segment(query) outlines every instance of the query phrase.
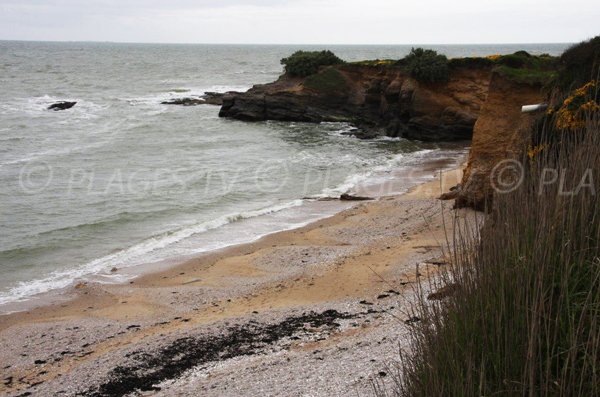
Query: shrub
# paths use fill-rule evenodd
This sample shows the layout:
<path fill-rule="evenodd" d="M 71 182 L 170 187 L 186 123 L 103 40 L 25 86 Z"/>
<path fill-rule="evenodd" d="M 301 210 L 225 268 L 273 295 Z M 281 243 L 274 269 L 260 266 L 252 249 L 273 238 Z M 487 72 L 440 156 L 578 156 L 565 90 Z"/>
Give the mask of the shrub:
<path fill-rule="evenodd" d="M 555 70 L 521 68 L 516 68 L 502 65 L 495 68 L 494 71 L 507 78 L 518 83 L 547 86 L 554 81 L 557 75 Z"/>
<path fill-rule="evenodd" d="M 489 58 L 485 57 L 466 57 L 462 58 L 453 58 L 449 60 L 449 67 L 454 68 L 461 68 L 480 69 L 492 67 L 495 63 L 494 59 Z"/>
<path fill-rule="evenodd" d="M 334 68 L 327 68 L 319 73 L 308 76 L 303 85 L 308 88 L 327 93 L 337 92 L 342 91 L 347 88 L 347 82 L 341 72 Z"/>
<path fill-rule="evenodd" d="M 516 53 L 502 56 L 496 61 L 498 64 L 507 66 L 513 68 L 520 68 L 525 66 L 529 63 L 530 55 L 523 51 L 521 51 Z M 524 55 L 524 53 L 528 55 Z"/>
<path fill-rule="evenodd" d="M 599 76 L 600 56 L 600 36 L 596 36 L 588 41 L 572 46 L 563 53 L 560 58 L 560 64 L 561 70 L 559 76 L 559 84 L 561 89 L 568 90 L 581 85 L 590 80 L 597 80 Z"/>
<path fill-rule="evenodd" d="M 449 70 L 447 56 L 438 54 L 436 51 L 419 48 L 413 48 L 407 57 L 405 57 L 402 62 L 405 66 L 412 77 L 421 82 L 430 83 L 443 82 L 448 80 Z"/>
<path fill-rule="evenodd" d="M 539 84 L 548 87 L 554 82 L 557 76 L 558 65 L 557 63 L 558 59 L 547 54 L 534 56 L 524 51 L 518 51 L 513 54 L 505 55 L 499 57 L 494 61 L 498 65 L 495 69 L 496 72 L 510 79 L 519 83 L 530 84 L 534 85 Z"/>
<path fill-rule="evenodd" d="M 281 59 L 281 64 L 285 66 L 286 73 L 295 77 L 305 77 L 317 73 L 320 67 L 339 64 L 345 63 L 332 52 L 328 50 L 323 51 L 297 51 L 289 57 Z"/>

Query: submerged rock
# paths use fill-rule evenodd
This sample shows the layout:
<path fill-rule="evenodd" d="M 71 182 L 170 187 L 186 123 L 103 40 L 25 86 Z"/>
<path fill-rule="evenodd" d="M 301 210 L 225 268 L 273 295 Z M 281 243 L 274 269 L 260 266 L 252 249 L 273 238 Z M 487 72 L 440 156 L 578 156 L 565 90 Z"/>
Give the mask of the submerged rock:
<path fill-rule="evenodd" d="M 53 104 L 51 104 L 48 108 L 48 110 L 52 110 L 57 111 L 69 109 L 73 107 L 78 103 L 76 102 L 60 101 L 62 102 L 57 102 Z"/>

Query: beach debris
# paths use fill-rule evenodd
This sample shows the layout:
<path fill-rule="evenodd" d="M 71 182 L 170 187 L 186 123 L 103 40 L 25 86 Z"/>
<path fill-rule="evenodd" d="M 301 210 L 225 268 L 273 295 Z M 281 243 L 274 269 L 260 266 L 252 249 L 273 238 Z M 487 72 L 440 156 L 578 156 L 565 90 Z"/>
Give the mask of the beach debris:
<path fill-rule="evenodd" d="M 457 292 L 461 288 L 459 284 L 453 283 L 455 284 L 450 284 L 444 287 L 439 289 L 435 292 L 428 295 L 427 299 L 431 301 L 437 300 L 439 301 L 451 296 Z"/>
<path fill-rule="evenodd" d="M 413 324 L 418 322 L 422 320 L 419 317 L 415 316 L 413 316 L 406 320 L 405 319 L 405 324 L 410 325 L 408 324 Z"/>
<path fill-rule="evenodd" d="M 446 257 L 441 257 L 437 258 L 432 258 L 423 262 L 423 265 L 432 265 L 440 267 L 443 266 L 448 265 L 449 261 Z"/>
<path fill-rule="evenodd" d="M 118 268 L 116 267 L 112 267 L 114 268 L 111 268 L 110 272 L 112 273 L 116 273 L 118 270 Z"/>
<path fill-rule="evenodd" d="M 357 196 L 345 193 L 340 196 L 340 200 L 343 201 L 370 201 L 375 199 L 370 197 L 365 197 Z"/>
<path fill-rule="evenodd" d="M 287 318 L 275 324 L 249 324 L 233 327 L 218 335 L 203 335 L 182 337 L 151 353 L 141 350 L 131 352 L 126 365 L 115 365 L 101 384 L 92 386 L 81 394 L 92 397 L 128 395 L 135 392 L 139 393 L 155 391 L 157 384 L 180 377 L 189 370 L 213 362 L 220 362 L 234 358 L 254 355 L 279 342 L 306 335 L 305 325 L 309 324 L 312 329 L 321 329 L 324 335 L 318 334 L 317 337 L 324 337 L 340 327 L 338 320 L 355 318 L 354 315 L 333 310 L 327 310 L 321 313 L 310 312 L 297 316 Z"/>
<path fill-rule="evenodd" d="M 463 185 L 459 184 L 449 189 L 451 190 L 450 191 L 442 194 L 439 198 L 441 200 L 451 200 L 456 199 L 462 190 L 462 186 Z"/>
<path fill-rule="evenodd" d="M 81 282 L 77 283 L 74 287 L 74 288 L 79 290 L 82 289 L 83 289 L 87 287 L 87 283 L 85 282 Z"/>
<path fill-rule="evenodd" d="M 541 104 L 523 105 L 522 108 L 522 113 L 530 113 L 538 111 L 544 111 L 548 108 L 548 104 L 546 103 L 539 103 Z"/>
<path fill-rule="evenodd" d="M 73 107 L 78 103 L 76 102 L 61 101 L 50 105 L 47 109 L 57 111 L 69 109 Z"/>

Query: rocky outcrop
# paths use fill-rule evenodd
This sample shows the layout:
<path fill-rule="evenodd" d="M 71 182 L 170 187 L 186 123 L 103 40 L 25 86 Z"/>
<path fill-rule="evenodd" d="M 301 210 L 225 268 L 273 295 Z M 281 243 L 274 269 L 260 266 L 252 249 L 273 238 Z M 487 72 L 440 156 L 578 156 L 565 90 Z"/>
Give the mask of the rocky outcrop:
<path fill-rule="evenodd" d="M 178 98 L 161 102 L 161 104 L 166 105 L 171 105 L 190 106 L 194 106 L 198 105 L 205 104 L 205 100 L 198 98 L 187 97 L 183 98 Z"/>
<path fill-rule="evenodd" d="M 194 106 L 208 104 L 221 106 L 223 103 L 223 98 L 226 94 L 227 93 L 207 92 L 203 95 L 198 97 L 191 97 L 177 98 L 161 102 L 160 104 L 169 105 Z M 233 94 L 233 92 L 229 92 L 228 94 Z"/>
<path fill-rule="evenodd" d="M 502 169 L 496 168 L 498 175 L 491 175 L 496 166 L 501 167 L 506 159 L 522 159 L 522 152 L 530 141 L 532 128 L 536 115 L 521 113 L 522 105 L 540 103 L 545 99 L 541 91 L 541 85 L 517 83 L 495 73 L 491 77 L 488 95 L 479 117 L 475 125 L 471 148 L 467 166 L 464 172 L 462 183 L 456 202 L 456 207 L 470 207 L 482 210 L 491 203 L 494 190 L 492 180 L 496 176 L 501 177 L 500 173 Z M 511 186 L 504 186 L 507 190 Z"/>
<path fill-rule="evenodd" d="M 410 77 L 398 66 L 375 66 L 346 64 L 323 68 L 318 74 L 304 78 L 294 78 L 284 75 L 274 83 L 256 86 L 244 93 L 229 93 L 224 96 L 220 116 L 249 121 L 270 120 L 313 122 L 334 121 L 345 121 L 355 124 L 364 138 L 382 135 L 427 141 L 460 140 L 471 138 L 474 126 L 487 94 L 490 72 L 490 68 L 470 67 L 452 68 L 448 83 L 422 84 Z"/>
<path fill-rule="evenodd" d="M 69 109 L 73 107 L 78 103 L 76 102 L 61 101 L 50 105 L 47 110 L 52 110 L 57 111 Z"/>

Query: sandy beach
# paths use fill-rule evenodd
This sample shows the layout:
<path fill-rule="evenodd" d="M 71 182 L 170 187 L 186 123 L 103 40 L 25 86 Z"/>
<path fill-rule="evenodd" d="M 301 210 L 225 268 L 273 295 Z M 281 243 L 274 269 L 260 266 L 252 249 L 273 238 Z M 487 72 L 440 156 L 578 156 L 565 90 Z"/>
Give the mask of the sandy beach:
<path fill-rule="evenodd" d="M 464 217 L 471 212 L 452 210 L 452 202 L 438 200 L 439 195 L 460 182 L 461 170 L 444 172 L 438 180 L 420 185 L 405 194 L 360 203 L 334 216 L 298 229 L 270 235 L 254 243 L 229 248 L 204 255 L 167 270 L 146 275 L 124 285 L 79 284 L 70 290 L 65 301 L 0 317 L 0 393 L 11 396 L 28 395 L 73 395 L 256 396 L 303 396 L 368 395 L 373 380 L 385 383 L 398 355 L 399 346 L 406 346 L 407 327 L 415 320 L 409 313 L 417 279 L 435 272 L 447 262 L 443 252 L 455 217 Z"/>

